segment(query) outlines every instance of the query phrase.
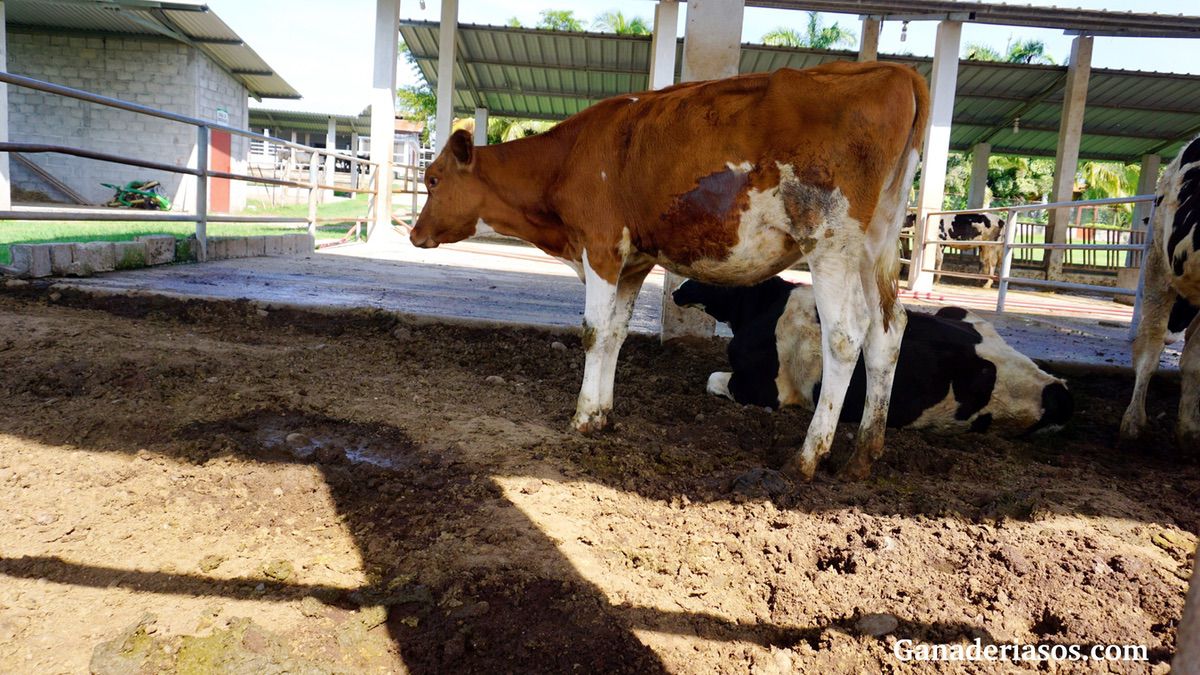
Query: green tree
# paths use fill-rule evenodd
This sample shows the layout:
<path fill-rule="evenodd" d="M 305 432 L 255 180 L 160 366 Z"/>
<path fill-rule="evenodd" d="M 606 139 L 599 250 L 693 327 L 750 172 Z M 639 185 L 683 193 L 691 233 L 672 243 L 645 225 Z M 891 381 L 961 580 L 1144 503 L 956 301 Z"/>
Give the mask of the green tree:
<path fill-rule="evenodd" d="M 436 119 L 437 107 L 436 94 L 426 85 L 422 78 L 421 84 L 401 86 L 397 91 L 396 96 L 397 112 L 402 118 L 424 123 L 424 128 L 421 134 L 421 143 L 428 144 L 432 120 Z M 401 40 L 398 44 L 398 50 L 411 67 L 415 68 L 416 61 L 409 47 Z"/>
<path fill-rule="evenodd" d="M 519 19 L 514 16 L 508 19 L 506 23 L 507 27 L 518 28 L 522 28 L 523 26 Z"/>
<path fill-rule="evenodd" d="M 822 49 L 833 49 L 839 47 L 852 47 L 858 38 L 853 31 L 842 27 L 836 22 L 829 26 L 823 26 L 818 12 L 810 11 L 807 15 L 807 22 L 804 33 L 791 28 L 780 27 L 763 35 L 761 39 L 764 44 L 783 47 Z"/>
<path fill-rule="evenodd" d="M 1054 165 L 1052 160 L 1012 156 L 994 155 L 989 158 L 988 185 L 994 205 L 1008 205 L 1020 203 L 1034 203 L 1042 201 L 1052 190 Z"/>
<path fill-rule="evenodd" d="M 489 144 L 501 143 L 516 140 L 541 133 L 553 127 L 555 122 L 505 117 L 491 117 L 488 121 L 488 140 Z"/>
<path fill-rule="evenodd" d="M 993 47 L 980 43 L 968 43 L 963 49 L 963 58 L 969 60 L 1032 64 L 1054 64 L 1055 60 L 1045 52 L 1045 45 L 1041 40 L 1025 39 L 1012 42 L 1008 45 L 1006 52 L 1002 54 Z"/>
<path fill-rule="evenodd" d="M 584 30 L 584 25 L 574 14 L 573 10 L 542 10 L 540 13 L 540 20 L 537 27 L 544 29 L 564 31 L 580 32 Z"/>
<path fill-rule="evenodd" d="M 625 17 L 620 10 L 611 10 L 601 14 L 593 21 L 592 28 L 598 31 L 615 33 L 621 35 L 649 35 L 651 31 L 643 17 Z"/>

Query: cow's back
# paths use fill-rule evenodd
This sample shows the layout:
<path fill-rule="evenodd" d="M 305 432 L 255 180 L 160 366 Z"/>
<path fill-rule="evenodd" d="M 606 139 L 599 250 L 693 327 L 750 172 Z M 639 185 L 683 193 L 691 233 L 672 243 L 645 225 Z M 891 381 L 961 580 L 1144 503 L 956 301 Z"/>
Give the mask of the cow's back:
<path fill-rule="evenodd" d="M 620 238 L 620 228 L 629 227 L 634 245 L 651 253 L 665 245 L 673 233 L 695 226 L 696 220 L 716 221 L 742 213 L 749 205 L 749 192 L 771 190 L 779 186 L 781 166 L 791 167 L 798 182 L 829 192 L 839 188 L 849 203 L 849 215 L 866 227 L 885 182 L 895 171 L 913 126 L 915 71 L 895 64 L 838 62 L 807 70 L 782 69 L 769 74 L 751 74 L 728 79 L 684 84 L 662 90 L 615 97 L 598 104 L 569 120 L 574 145 L 554 198 L 557 209 L 565 211 L 616 213 L 613 236 Z M 702 223 L 715 251 L 737 239 L 714 234 L 720 222 Z"/>
<path fill-rule="evenodd" d="M 1159 230 L 1155 234 L 1161 246 L 1165 247 L 1166 259 L 1175 290 L 1193 306 L 1200 307 L 1200 136 L 1186 145 L 1176 160 L 1164 175 L 1158 192 L 1160 201 L 1156 215 Z"/>

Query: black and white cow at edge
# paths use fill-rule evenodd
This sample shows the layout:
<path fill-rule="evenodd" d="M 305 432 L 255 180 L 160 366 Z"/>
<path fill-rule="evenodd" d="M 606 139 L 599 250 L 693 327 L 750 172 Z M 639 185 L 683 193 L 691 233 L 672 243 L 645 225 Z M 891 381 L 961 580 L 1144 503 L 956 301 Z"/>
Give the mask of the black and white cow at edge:
<path fill-rule="evenodd" d="M 908 311 L 908 323 L 903 334 L 887 421 L 888 426 L 922 428 L 943 432 L 996 431 L 1018 435 L 1063 425 L 1073 413 L 1073 399 L 1063 381 L 1039 369 L 1032 361 L 1009 346 L 987 322 L 960 308 L 947 306 L 934 315 Z M 730 326 L 735 336 L 727 347 L 732 372 L 715 372 L 709 377 L 708 392 L 742 403 L 773 407 L 796 405 L 812 410 L 820 389 L 821 365 L 820 324 L 812 289 L 776 277 L 752 287 L 720 287 L 687 280 L 672 294 L 675 304 L 697 307 Z M 865 393 L 865 372 L 861 359 L 852 378 L 841 422 L 856 422 Z"/>
<path fill-rule="evenodd" d="M 1190 142 L 1167 168 L 1156 189 L 1156 208 L 1150 225 L 1153 229 L 1153 244 L 1145 262 L 1142 317 L 1133 346 L 1133 360 L 1136 378 L 1132 399 L 1124 415 L 1121 426 L 1121 438 L 1130 440 L 1139 437 L 1146 427 L 1145 402 L 1149 381 L 1157 367 L 1163 347 L 1183 336 L 1185 343 L 1181 360 L 1182 389 L 1176 435 L 1182 450 L 1200 451 L 1200 317 L 1200 207 L 1200 136 Z"/>

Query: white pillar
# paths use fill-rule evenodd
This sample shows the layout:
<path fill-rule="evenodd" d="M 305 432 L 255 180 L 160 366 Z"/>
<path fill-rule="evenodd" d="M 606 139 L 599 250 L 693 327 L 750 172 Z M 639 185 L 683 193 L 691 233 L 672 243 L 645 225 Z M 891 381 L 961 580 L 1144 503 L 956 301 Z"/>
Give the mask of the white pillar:
<path fill-rule="evenodd" d="M 876 61 L 878 53 L 878 45 L 881 27 L 881 20 L 868 17 L 864 17 L 862 20 L 859 53 L 857 61 L 861 62 Z"/>
<path fill-rule="evenodd" d="M 9 152 L 0 153 L 0 210 L 11 210 L 11 185 Z M 9 142 L 9 133 L 8 96 L 7 84 L 0 83 L 0 142 Z M 4 1 L 0 0 L 0 71 L 7 71 L 6 11 Z"/>
<path fill-rule="evenodd" d="M 919 191 L 918 227 L 925 222 L 925 213 L 943 210 L 945 183 L 958 68 L 962 23 L 948 20 L 939 22 L 931 75 L 931 101 L 930 118 L 925 139 Z M 936 224 L 925 224 L 925 241 L 929 243 L 922 249 L 914 249 L 909 272 L 909 289 L 927 292 L 932 288 L 933 274 L 920 271 L 925 261 L 934 259 L 938 229 Z"/>
<path fill-rule="evenodd" d="M 1052 201 L 1070 201 L 1073 195 L 1087 94 L 1093 46 L 1093 37 L 1080 35 L 1073 40 L 1067 77 L 1063 94 L 1063 106 L 1061 115 L 1053 181 Z M 1067 243 L 1071 213 L 1071 209 L 1054 209 L 1049 215 L 1048 238 L 1054 243 Z M 1063 250 L 1051 250 L 1048 256 L 1047 279 L 1061 279 L 1064 254 Z"/>
<path fill-rule="evenodd" d="M 967 207 L 971 209 L 985 208 L 988 169 L 991 151 L 991 143 L 979 143 L 972 147 L 972 165 L 969 188 Z"/>
<path fill-rule="evenodd" d="M 678 20 L 678 3 L 674 0 L 660 0 L 655 9 L 652 38 L 649 89 L 660 89 L 674 84 Z"/>
<path fill-rule="evenodd" d="M 382 243 L 396 239 L 394 231 L 391 226 L 393 158 L 395 131 L 395 107 L 396 73 L 400 0 L 376 0 L 376 11 L 371 106 L 370 160 L 376 164 L 375 186 L 376 190 L 373 218 L 368 229 L 368 241 L 373 244 Z"/>
<path fill-rule="evenodd" d="M 350 170 L 350 184 L 352 188 L 359 188 L 359 165 L 357 161 L 351 161 Z M 352 156 L 357 157 L 360 146 L 360 137 L 356 130 L 351 133 L 351 139 L 350 152 Z M 352 198 L 357 198 L 358 193 L 352 193 Z"/>
<path fill-rule="evenodd" d="M 1153 195 L 1156 189 L 1161 161 L 1161 156 L 1156 154 L 1142 155 L 1137 191 L 1137 195 Z M 1150 211 L 1149 204 L 1138 203 L 1134 208 L 1132 227 L 1135 231 L 1144 229 L 1142 220 L 1149 216 Z"/>
<path fill-rule="evenodd" d="M 686 20 L 681 81 L 716 79 L 733 76 L 739 73 L 740 47 L 744 9 L 743 0 L 690 0 Z M 671 292 L 683 282 L 684 278 L 668 272 L 665 277 L 661 307 L 660 339 L 664 342 L 685 336 L 706 337 L 713 335 L 716 324 L 711 317 L 699 310 L 681 308 L 672 303 Z M 661 32 L 664 39 L 670 33 L 670 44 L 674 44 L 674 31 L 663 25 Z M 661 73 L 667 66 L 660 60 L 655 65 Z M 660 30 L 656 25 L 656 36 Z"/>
<path fill-rule="evenodd" d="M 336 117 L 329 116 L 327 122 L 327 131 L 325 145 L 325 149 L 331 151 L 336 150 Z M 324 172 L 324 177 L 323 182 L 328 185 L 334 185 L 336 180 L 335 167 L 335 158 L 331 155 L 325 155 Z M 331 200 L 334 195 L 333 190 L 326 190 L 322 192 L 323 200 Z"/>
<path fill-rule="evenodd" d="M 486 107 L 479 107 L 475 109 L 475 121 L 474 144 L 478 146 L 486 146 L 488 143 L 488 124 L 489 112 Z"/>
<path fill-rule="evenodd" d="M 439 51 L 437 68 L 438 72 L 435 152 L 440 152 L 450 138 L 453 120 L 454 70 L 456 58 L 456 41 L 458 10 L 458 0 L 442 0 L 441 19 L 439 30 Z"/>

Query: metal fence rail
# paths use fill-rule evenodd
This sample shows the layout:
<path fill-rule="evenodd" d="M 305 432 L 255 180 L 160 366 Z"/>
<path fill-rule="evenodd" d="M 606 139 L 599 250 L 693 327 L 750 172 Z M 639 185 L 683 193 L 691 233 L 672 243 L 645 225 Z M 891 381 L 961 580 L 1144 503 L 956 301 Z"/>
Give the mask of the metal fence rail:
<path fill-rule="evenodd" d="M 265 223 L 307 223 L 309 234 L 316 236 L 318 190 L 369 194 L 368 214 L 375 209 L 376 183 L 379 179 L 379 164 L 335 149 L 317 148 L 258 133 L 27 77 L 0 71 L 0 82 L 195 127 L 196 131 L 196 166 L 181 166 L 69 146 L 10 142 L 0 143 L 0 152 L 19 153 L 56 153 L 196 177 L 196 200 L 194 212 L 189 214 L 151 214 L 125 211 L 74 211 L 53 213 L 13 210 L 0 212 L 0 220 L 150 221 L 195 223 L 198 259 L 202 261 L 207 258 L 207 222 Z M 310 154 L 308 181 L 289 180 L 212 170 L 209 161 L 210 134 L 215 130 L 246 138 L 253 142 L 286 147 Z M 289 217 L 224 215 L 210 213 L 208 209 L 208 180 L 215 178 L 304 189 L 308 190 L 308 214 L 306 218 Z M 357 165 L 366 165 L 372 177 L 367 187 L 329 185 L 320 180 L 322 165 L 331 173 L 335 161 L 339 158 Z"/>
<path fill-rule="evenodd" d="M 1144 232 L 1073 226 L 1065 218 L 1062 224 L 1067 230 L 1068 243 L 1015 241 L 1022 228 L 1017 215 L 1038 211 L 1079 209 L 1128 204 L 1147 204 L 1151 220 L 1154 212 L 1154 195 L 1142 195 L 1133 197 L 1018 205 L 980 209 L 933 211 L 926 213 L 923 227 L 914 227 L 915 232 L 908 235 L 913 253 L 906 262 L 919 261 L 919 272 L 963 278 L 990 279 L 998 283 L 996 312 L 1003 312 L 1009 287 L 1014 285 L 1056 290 L 1100 293 L 1114 295 L 1130 295 L 1135 297 L 1133 328 L 1139 320 L 1144 269 L 1140 274 L 1136 289 L 1045 279 L 1012 276 L 1013 261 L 1018 252 L 1041 251 L 1043 261 L 1048 253 L 1082 251 L 1094 257 L 1097 252 L 1126 252 L 1127 267 L 1140 267 L 1151 241 L 1152 228 L 1148 227 Z M 927 239 L 926 234 L 932 228 L 930 219 L 963 214 L 1005 213 L 1002 241 L 968 241 Z M 961 248 L 1002 247 L 998 275 L 989 275 L 930 268 L 923 251 L 934 246 Z M 1128 243 L 1069 243 L 1072 230 L 1107 230 L 1128 235 Z M 1033 256 L 1021 256 L 1029 260 Z M 1095 242 L 1094 234 L 1089 241 Z"/>

